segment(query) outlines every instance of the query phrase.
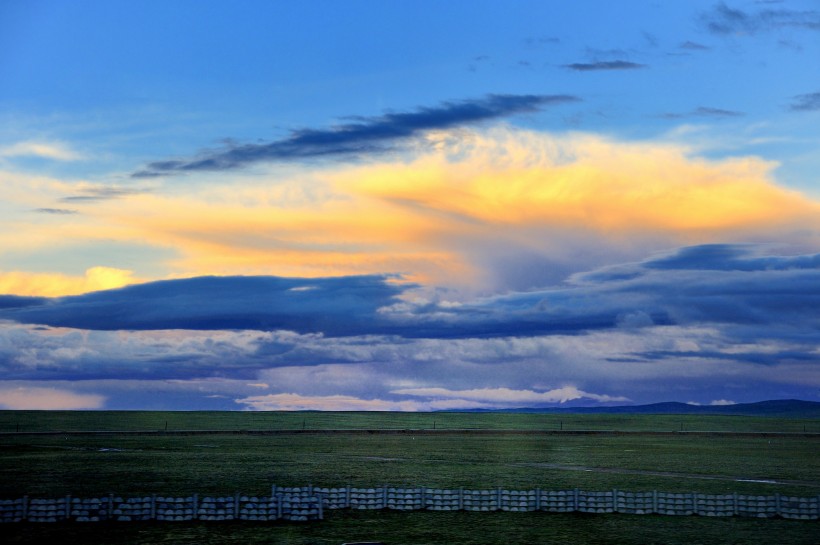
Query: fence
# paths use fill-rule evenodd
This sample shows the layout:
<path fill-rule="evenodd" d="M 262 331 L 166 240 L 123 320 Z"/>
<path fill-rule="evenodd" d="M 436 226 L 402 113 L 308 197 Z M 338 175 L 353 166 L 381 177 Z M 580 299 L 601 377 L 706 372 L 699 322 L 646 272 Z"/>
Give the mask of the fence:
<path fill-rule="evenodd" d="M 733 494 L 715 495 L 693 493 L 633 492 L 614 490 L 603 492 L 582 491 L 577 489 L 556 491 L 534 490 L 518 491 L 499 488 L 482 490 L 378 487 L 380 488 L 276 488 L 272 489 L 281 493 L 300 493 L 318 495 L 325 509 L 386 509 L 401 510 L 464 511 L 557 512 L 656 514 L 669 515 L 732 516 L 775 517 L 808 520 L 817 520 L 820 516 L 820 497 L 794 497 L 777 494 L 773 496 L 757 496 Z"/>
<path fill-rule="evenodd" d="M 112 494 L 106 497 L 90 498 L 77 498 L 70 496 L 58 499 L 32 499 L 0 500 L 0 522 L 49 522 L 72 521 L 82 522 L 111 521 L 181 521 L 200 520 L 213 521 L 236 520 L 269 521 L 282 520 L 301 521 L 323 519 L 323 506 L 319 497 L 300 493 L 295 494 L 276 494 L 269 497 L 249 497 L 245 495 L 218 497 L 200 497 L 196 494 L 186 497 L 149 496 L 128 498 L 116 497 Z"/>
<path fill-rule="evenodd" d="M 619 490 L 596 492 L 573 490 L 547 491 L 539 489 L 520 491 L 499 488 L 480 490 L 382 487 L 364 488 L 278 487 L 273 485 L 270 497 L 250 497 L 243 495 L 220 497 L 171 497 L 149 496 L 124 499 L 112 496 L 87 499 L 68 497 L 58 499 L 21 499 L 0 501 L 0 522 L 117 521 L 157 520 L 166 521 L 204 520 L 208 521 L 231 520 L 271 521 L 280 520 L 304 521 L 322 519 L 325 509 L 370 509 L 450 511 L 471 511 L 617 513 L 673 515 L 696 515 L 710 517 L 746 516 L 764 518 L 780 516 L 787 519 L 820 520 L 820 497 L 765 496 L 731 494 L 715 495 L 694 493 L 630 492 Z"/>

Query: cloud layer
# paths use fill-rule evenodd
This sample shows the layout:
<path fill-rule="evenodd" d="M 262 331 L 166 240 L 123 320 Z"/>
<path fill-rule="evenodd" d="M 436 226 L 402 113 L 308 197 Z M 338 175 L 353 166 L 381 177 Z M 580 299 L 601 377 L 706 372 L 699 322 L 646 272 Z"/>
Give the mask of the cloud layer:
<path fill-rule="evenodd" d="M 0 361 L 9 393 L 17 388 L 49 387 L 126 402 L 114 392 L 133 380 L 143 391 L 157 388 L 174 398 L 256 409 L 418 410 L 638 402 L 674 398 L 706 403 L 715 399 L 753 400 L 764 391 L 778 390 L 803 398 L 820 387 L 817 370 L 820 360 L 816 339 L 820 333 L 820 254 L 783 256 L 759 245 L 705 245 L 659 253 L 644 260 L 575 274 L 565 286 L 461 302 L 420 300 L 415 294 L 420 288 L 373 277 L 323 279 L 209 278 L 162 282 L 62 299 L 5 298 L 0 315 L 7 320 L 0 338 Z"/>
<path fill-rule="evenodd" d="M 389 113 L 374 118 L 359 118 L 357 122 L 342 124 L 329 129 L 303 129 L 295 131 L 287 138 L 269 143 L 237 145 L 225 150 L 206 152 L 195 158 L 152 162 L 144 169 L 135 173 L 134 177 L 150 177 L 168 174 L 197 171 L 221 171 L 237 169 L 253 163 L 268 161 L 289 161 L 313 158 L 363 155 L 385 151 L 398 142 L 409 139 L 426 131 L 441 130 L 493 120 L 520 113 L 535 112 L 549 105 L 554 105 L 575 102 L 580 98 L 570 95 L 489 95 L 483 99 L 444 103 L 436 107 L 424 107 L 413 112 Z"/>

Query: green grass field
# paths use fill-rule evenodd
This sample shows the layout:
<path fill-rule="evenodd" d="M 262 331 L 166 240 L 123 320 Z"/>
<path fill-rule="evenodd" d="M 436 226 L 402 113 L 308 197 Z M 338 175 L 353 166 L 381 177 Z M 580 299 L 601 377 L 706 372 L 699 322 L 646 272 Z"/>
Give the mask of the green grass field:
<path fill-rule="evenodd" d="M 441 432 L 434 434 L 401 434 L 155 435 L 0 435 L 0 498 L 33 497 L 155 494 L 267 494 L 272 485 L 373 486 L 381 485 L 482 488 L 501 486 L 514 489 L 657 490 L 673 492 L 820 495 L 820 437 L 800 434 L 783 436 L 505 435 L 477 435 Z M 117 523 L 13 524 L 0 527 L 6 543 L 33 543 L 47 539 L 64 543 L 257 543 L 333 544 L 356 540 L 382 540 L 389 544 L 684 543 L 819 543 L 820 522 L 651 516 L 526 513 L 400 513 L 385 511 L 359 512 L 340 509 L 319 523 Z M 733 431 L 800 431 L 819 422 L 760 418 L 579 415 L 323 413 L 56 413 L 0 412 L 0 432 L 20 422 L 28 430 L 151 430 L 198 429 L 423 429 L 459 429 L 554 429 L 562 420 L 564 429 L 659 430 L 691 429 Z"/>
<path fill-rule="evenodd" d="M 105 411 L 0 411 L 0 432 L 16 432 L 110 430 L 122 431 L 175 430 L 313 430 L 342 429 L 470 429 L 652 431 L 704 431 L 820 433 L 820 419 L 794 419 L 763 417 L 682 415 L 611 415 L 499 413 L 399 413 L 377 412 L 176 412 L 126 411 L 113 413 Z"/>

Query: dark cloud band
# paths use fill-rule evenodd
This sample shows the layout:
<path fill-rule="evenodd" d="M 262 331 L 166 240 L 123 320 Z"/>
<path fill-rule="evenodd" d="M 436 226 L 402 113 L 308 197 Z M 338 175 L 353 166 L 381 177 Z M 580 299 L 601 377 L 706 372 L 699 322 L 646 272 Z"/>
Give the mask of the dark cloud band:
<path fill-rule="evenodd" d="M 0 318 L 22 323 L 96 330 L 159 330 L 163 329 L 288 331 L 337 337 L 361 335 L 390 335 L 401 338 L 486 338 L 580 333 L 610 329 L 673 325 L 734 324 L 762 326 L 792 324 L 797 327 L 820 329 L 816 308 L 820 307 L 820 255 L 788 256 L 762 255 L 758 247 L 738 245 L 706 245 L 680 249 L 639 263 L 610 267 L 572 277 L 567 287 L 516 293 L 449 307 L 434 304 L 414 305 L 402 301 L 401 296 L 409 287 L 382 276 L 362 276 L 316 279 L 265 277 L 204 277 L 151 283 L 57 299 L 0 298 Z"/>
<path fill-rule="evenodd" d="M 820 91 L 812 93 L 804 94 L 795 96 L 793 102 L 789 108 L 793 111 L 815 111 L 820 110 Z"/>
<path fill-rule="evenodd" d="M 587 63 L 575 63 L 564 65 L 567 68 L 572 70 L 585 72 L 590 71 L 602 71 L 625 70 L 630 70 L 643 68 L 647 67 L 647 65 L 621 60 L 615 60 L 611 61 L 603 61 Z"/>
<path fill-rule="evenodd" d="M 751 35 L 762 32 L 783 29 L 800 29 L 814 31 L 820 31 L 820 11 L 815 10 L 767 9 L 754 12 L 746 11 L 728 6 L 722 2 L 717 4 L 710 10 L 701 14 L 699 20 L 700 24 L 709 32 L 718 35 L 736 35 L 740 34 Z"/>
<path fill-rule="evenodd" d="M 343 124 L 327 129 L 304 129 L 293 131 L 289 137 L 268 143 L 256 144 L 232 145 L 226 149 L 206 153 L 194 158 L 159 161 L 148 164 L 146 168 L 134 173 L 132 177 L 152 177 L 177 173 L 200 171 L 221 171 L 237 169 L 254 163 L 266 161 L 288 161 L 327 157 L 354 156 L 387 151 L 398 141 L 408 139 L 428 130 L 445 129 L 497 119 L 520 113 L 535 112 L 547 106 L 574 102 L 581 99 L 571 95 L 489 95 L 482 99 L 443 103 L 439 106 L 420 108 L 412 112 L 387 113 L 381 116 L 359 118 L 357 122 Z"/>

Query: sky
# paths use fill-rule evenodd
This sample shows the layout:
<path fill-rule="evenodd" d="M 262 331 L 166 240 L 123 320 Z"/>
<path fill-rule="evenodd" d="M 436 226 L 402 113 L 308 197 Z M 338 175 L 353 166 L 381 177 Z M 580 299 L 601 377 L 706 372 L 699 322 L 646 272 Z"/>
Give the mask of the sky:
<path fill-rule="evenodd" d="M 640 404 L 667 401 L 714 405 L 792 398 L 820 401 L 820 6 L 816 0 L 526 1 L 193 1 L 1 0 L 0 5 L 0 409 L 357 410 L 411 411 Z"/>

